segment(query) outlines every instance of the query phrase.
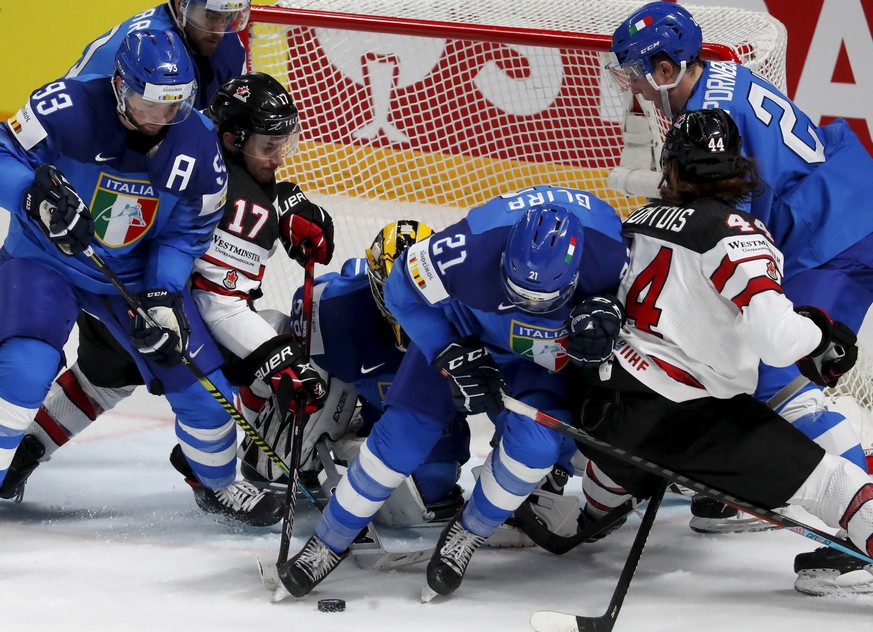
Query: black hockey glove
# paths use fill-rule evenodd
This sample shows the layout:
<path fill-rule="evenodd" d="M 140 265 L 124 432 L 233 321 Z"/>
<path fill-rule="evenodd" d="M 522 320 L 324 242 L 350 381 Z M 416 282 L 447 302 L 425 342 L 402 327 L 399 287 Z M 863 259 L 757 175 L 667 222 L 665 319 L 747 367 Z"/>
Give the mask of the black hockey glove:
<path fill-rule="evenodd" d="M 290 257 L 303 266 L 309 257 L 314 257 L 315 263 L 325 265 L 330 262 L 334 251 L 334 229 L 332 217 L 321 207 L 304 198 L 296 184 L 281 182 L 277 186 L 277 193 L 280 218 L 280 236 L 283 246 Z"/>
<path fill-rule="evenodd" d="M 41 229 L 49 240 L 65 255 L 70 256 L 83 252 L 90 244 L 94 234 L 94 226 L 91 212 L 74 190 L 63 174 L 52 165 L 44 164 L 36 169 L 33 185 L 24 193 L 23 206 L 30 217 L 37 221 Z"/>
<path fill-rule="evenodd" d="M 623 306 L 615 297 L 608 295 L 587 297 L 571 311 L 569 322 L 569 336 L 567 342 L 567 352 L 574 364 L 581 368 L 595 368 L 612 357 L 615 342 L 625 321 L 625 314 Z"/>
<path fill-rule="evenodd" d="M 129 327 L 129 336 L 132 343 L 142 355 L 162 367 L 171 368 L 181 363 L 190 331 L 190 325 L 184 312 L 181 294 L 161 289 L 145 291 L 141 296 L 142 307 L 150 317 L 151 323 L 138 314 L 134 315 Z"/>
<path fill-rule="evenodd" d="M 300 345 L 289 335 L 280 335 L 264 343 L 249 356 L 253 364 L 255 377 L 271 387 L 277 394 L 290 387 L 291 391 L 287 392 L 289 410 L 296 411 L 302 402 L 304 413 L 311 414 L 321 409 L 326 401 L 328 392 L 327 385 L 320 375 L 308 362 Z"/>
<path fill-rule="evenodd" d="M 499 369 L 495 366 L 489 351 L 473 336 L 460 339 L 450 344 L 437 355 L 432 364 L 446 377 L 450 379 L 454 405 L 458 410 L 472 414 L 481 413 L 496 415 L 503 410 L 502 392 L 506 387 Z"/>
<path fill-rule="evenodd" d="M 836 386 L 840 377 L 846 373 L 855 365 L 858 355 L 856 336 L 844 323 L 831 320 L 827 313 L 817 307 L 802 306 L 794 308 L 797 313 L 812 320 L 822 331 L 822 341 L 811 353 L 796 362 L 800 372 L 812 382 L 821 386 L 832 387 Z"/>

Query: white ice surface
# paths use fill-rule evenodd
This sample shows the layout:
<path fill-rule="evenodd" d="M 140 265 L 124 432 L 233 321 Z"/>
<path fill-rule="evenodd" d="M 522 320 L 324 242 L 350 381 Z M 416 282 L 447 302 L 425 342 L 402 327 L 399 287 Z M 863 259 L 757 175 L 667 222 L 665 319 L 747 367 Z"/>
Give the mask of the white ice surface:
<path fill-rule="evenodd" d="M 603 614 L 636 528 L 638 518 L 606 540 L 557 557 L 535 549 L 481 550 L 475 555 L 461 589 L 451 599 L 424 605 L 419 600 L 425 564 L 391 572 L 365 571 L 348 559 L 305 600 L 273 603 L 257 577 L 255 555 L 272 560 L 279 544 L 279 528 L 234 530 L 196 509 L 191 491 L 166 460 L 174 439 L 169 408 L 159 399 L 141 392 L 108 414 L 33 474 L 23 504 L 0 501 L 0 600 L 0 631 L 62 630 L 225 630 L 234 632 L 268 630 L 381 632 L 385 630 L 476 632 L 529 629 L 527 620 L 536 609 L 553 609 L 588 615 Z M 873 629 L 873 598 L 807 598 L 792 590 L 794 554 L 813 549 L 815 543 L 786 531 L 714 537 L 695 534 L 688 529 L 688 501 L 677 496 L 667 496 L 617 624 L 616 631 L 680 631 L 852 632 Z M 419 549 L 436 540 L 436 528 L 383 534 L 388 549 Z M 318 512 L 303 501 L 299 502 L 292 551 L 296 551 L 313 531 Z M 483 459 L 490 427 L 475 425 L 473 466 Z M 319 613 L 317 599 L 337 596 L 348 601 L 345 613 Z M 468 465 L 461 482 L 468 491 L 473 487 Z"/>

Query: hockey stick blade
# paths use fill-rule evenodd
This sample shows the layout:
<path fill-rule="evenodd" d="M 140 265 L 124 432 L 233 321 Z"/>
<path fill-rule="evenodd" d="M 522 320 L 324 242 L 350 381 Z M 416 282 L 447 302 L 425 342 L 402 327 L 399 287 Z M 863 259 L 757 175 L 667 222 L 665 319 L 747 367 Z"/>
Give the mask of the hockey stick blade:
<path fill-rule="evenodd" d="M 531 628 L 537 632 L 580 632 L 577 624 L 576 615 L 553 611 L 543 611 L 535 611 L 531 616 L 529 621 Z"/>
<path fill-rule="evenodd" d="M 275 563 L 265 562 L 260 559 L 260 557 L 257 557 L 258 568 L 262 583 L 265 589 L 271 592 L 275 592 L 275 590 L 281 586 L 281 581 L 278 574 L 278 569 Z"/>

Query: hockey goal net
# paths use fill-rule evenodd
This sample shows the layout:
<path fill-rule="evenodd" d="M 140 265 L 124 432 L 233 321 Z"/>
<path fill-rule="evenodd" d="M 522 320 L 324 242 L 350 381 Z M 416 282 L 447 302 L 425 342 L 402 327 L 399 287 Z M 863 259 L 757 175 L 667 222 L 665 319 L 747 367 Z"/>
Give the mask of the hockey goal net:
<path fill-rule="evenodd" d="M 382 225 L 401 218 L 421 219 L 437 230 L 459 219 L 471 208 L 499 194 L 535 184 L 552 184 L 584 188 L 607 200 L 623 216 L 644 201 L 610 188 L 606 178 L 623 161 L 626 114 L 634 104 L 616 94 L 603 72 L 612 31 L 643 0 L 481 0 L 477 2 L 402 0 L 283 0 L 275 5 L 254 7 L 247 37 L 251 69 L 269 73 L 285 84 L 299 107 L 304 130 L 299 152 L 280 170 L 280 178 L 298 182 L 310 198 L 326 207 L 336 219 L 337 252 L 329 269 L 337 270 L 347 258 L 360 257 Z M 735 60 L 751 67 L 784 91 L 787 36 L 783 25 L 767 14 L 732 8 L 687 6 L 702 26 L 705 42 L 704 58 Z M 291 293 L 303 277 L 298 268 L 277 257 L 270 263 L 264 305 L 287 310 Z M 864 356 L 859 370 L 841 385 L 841 392 L 854 392 L 868 409 L 873 407 L 870 359 Z M 641 115 L 652 147 L 650 168 L 657 165 L 658 147 L 668 122 L 643 102 Z"/>

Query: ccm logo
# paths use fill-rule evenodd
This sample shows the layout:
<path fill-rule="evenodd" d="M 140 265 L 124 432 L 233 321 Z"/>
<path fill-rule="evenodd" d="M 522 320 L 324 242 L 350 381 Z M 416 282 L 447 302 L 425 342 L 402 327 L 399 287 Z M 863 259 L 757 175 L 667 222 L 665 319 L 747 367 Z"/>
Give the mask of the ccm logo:
<path fill-rule="evenodd" d="M 656 42 L 648 46 L 641 50 L 640 55 L 644 55 L 650 51 L 660 46 L 660 41 L 656 41 Z"/>
<path fill-rule="evenodd" d="M 451 360 L 448 364 L 448 370 L 454 370 L 459 368 L 465 364 L 471 363 L 489 355 L 488 351 L 483 348 L 476 349 L 469 352 L 460 357 Z"/>

